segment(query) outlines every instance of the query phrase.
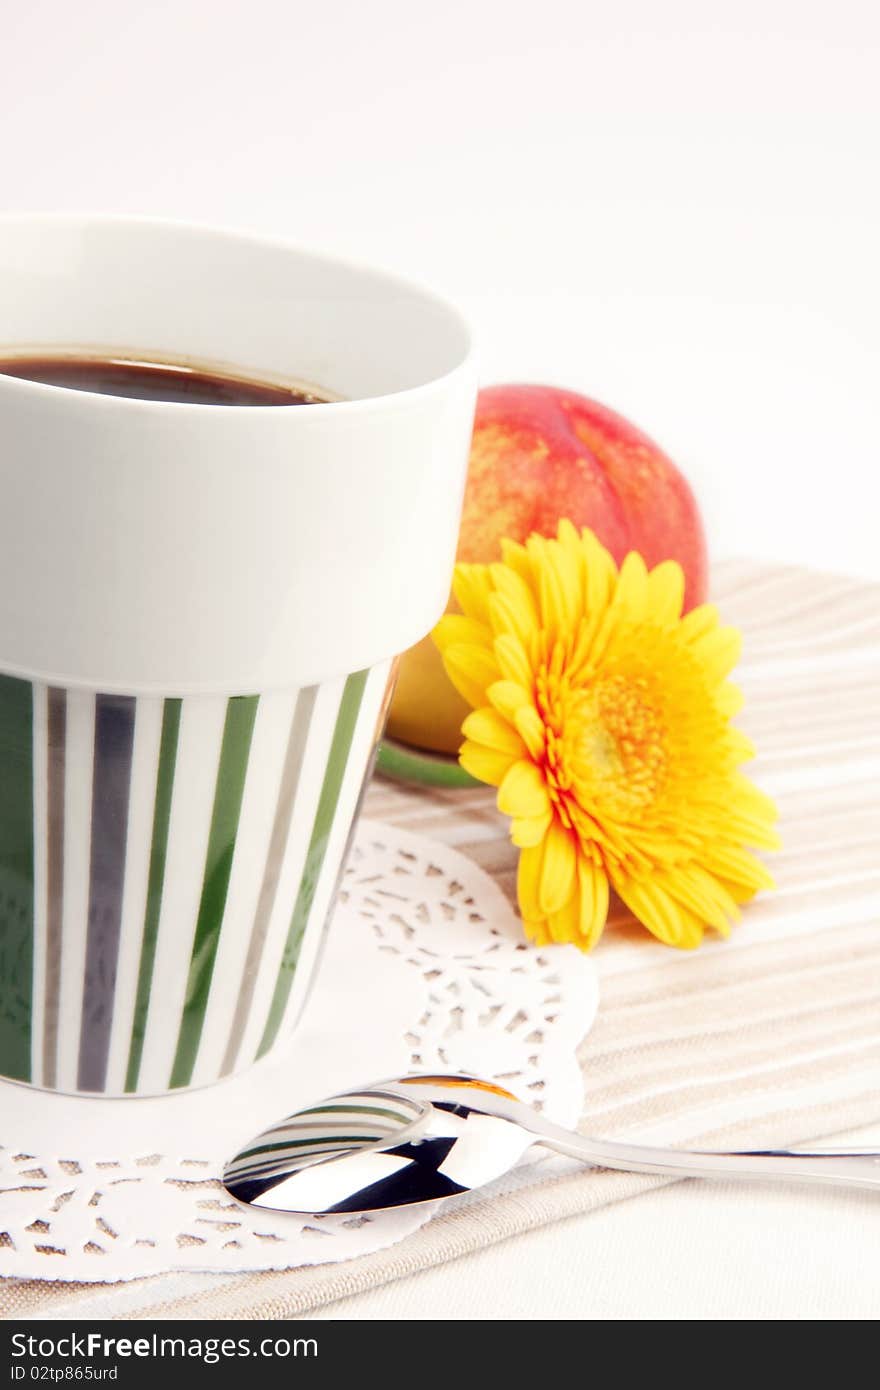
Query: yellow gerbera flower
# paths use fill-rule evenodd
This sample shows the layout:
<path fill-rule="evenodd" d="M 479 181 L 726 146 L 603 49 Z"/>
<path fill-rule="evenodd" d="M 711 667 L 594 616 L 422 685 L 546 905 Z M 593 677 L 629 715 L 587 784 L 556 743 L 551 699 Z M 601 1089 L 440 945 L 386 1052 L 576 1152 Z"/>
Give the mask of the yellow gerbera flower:
<path fill-rule="evenodd" d="M 593 534 L 562 520 L 556 539 L 533 536 L 524 545 L 502 541 L 502 563 L 457 565 L 453 590 L 463 612 L 443 617 L 433 633 L 452 682 L 475 710 L 464 720 L 460 762 L 472 775 L 498 788 L 497 805 L 512 818 L 511 839 L 520 849 L 518 897 L 527 935 L 537 943 L 574 942 L 586 951 L 596 943 L 607 920 L 610 886 L 656 938 L 681 948 L 698 946 L 708 925 L 726 936 L 740 904 L 773 883 L 764 865 L 745 848 L 776 848 L 775 807 L 738 769 L 755 751 L 730 720 L 742 705 L 740 691 L 726 679 L 741 651 L 738 631 L 720 625 L 715 608 L 706 604 L 681 617 L 684 580 L 680 565 L 666 561 L 649 572 L 640 554 L 628 554 L 619 570 Z"/>

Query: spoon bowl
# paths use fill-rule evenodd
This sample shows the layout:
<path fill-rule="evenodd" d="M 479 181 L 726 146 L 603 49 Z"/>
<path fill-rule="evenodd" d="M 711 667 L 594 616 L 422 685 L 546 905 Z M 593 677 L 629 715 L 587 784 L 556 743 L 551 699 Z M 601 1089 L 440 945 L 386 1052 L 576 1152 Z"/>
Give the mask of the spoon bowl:
<path fill-rule="evenodd" d="M 880 1189 L 880 1154 L 860 1149 L 762 1150 L 723 1153 L 675 1150 L 592 1138 L 560 1128 L 499 1085 L 469 1075 L 411 1075 L 346 1092 L 292 1114 L 249 1142 L 224 1168 L 223 1183 L 235 1200 L 258 1208 L 312 1217 L 331 1213 L 366 1214 L 400 1206 L 446 1200 L 494 1181 L 512 1168 L 533 1144 L 541 1144 L 593 1166 L 679 1177 L 778 1178 Z"/>

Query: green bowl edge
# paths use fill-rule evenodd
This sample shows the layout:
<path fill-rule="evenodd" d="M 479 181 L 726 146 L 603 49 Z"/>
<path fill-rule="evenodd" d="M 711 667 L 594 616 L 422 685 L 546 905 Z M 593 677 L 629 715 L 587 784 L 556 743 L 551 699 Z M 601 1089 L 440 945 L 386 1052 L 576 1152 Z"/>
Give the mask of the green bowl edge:
<path fill-rule="evenodd" d="M 379 745 L 375 769 L 384 775 L 395 780 L 445 788 L 471 788 L 484 785 L 469 774 L 452 758 L 446 755 L 423 752 L 410 748 L 385 738 Z"/>

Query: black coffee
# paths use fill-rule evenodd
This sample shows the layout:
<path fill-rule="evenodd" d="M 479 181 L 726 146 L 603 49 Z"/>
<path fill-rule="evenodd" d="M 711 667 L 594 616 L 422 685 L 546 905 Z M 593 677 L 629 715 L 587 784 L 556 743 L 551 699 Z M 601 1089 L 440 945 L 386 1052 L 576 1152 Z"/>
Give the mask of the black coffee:
<path fill-rule="evenodd" d="M 298 388 L 281 386 L 172 363 L 86 357 L 38 355 L 0 360 L 0 373 L 50 385 L 88 392 L 144 400 L 232 406 L 291 406 L 318 403 L 328 398 Z"/>

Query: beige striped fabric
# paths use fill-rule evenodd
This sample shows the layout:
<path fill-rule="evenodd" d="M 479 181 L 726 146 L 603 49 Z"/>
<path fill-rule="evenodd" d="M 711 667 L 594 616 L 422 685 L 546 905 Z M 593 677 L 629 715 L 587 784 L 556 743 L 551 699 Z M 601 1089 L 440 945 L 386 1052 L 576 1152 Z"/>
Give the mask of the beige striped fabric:
<path fill-rule="evenodd" d="M 696 953 L 674 953 L 649 939 L 618 906 L 594 958 L 602 979 L 601 1015 L 581 1051 L 587 1089 L 583 1131 L 663 1142 L 726 1145 L 816 1140 L 877 1121 L 880 1108 L 880 585 L 798 570 L 731 561 L 716 572 L 715 596 L 725 619 L 744 628 L 745 646 L 739 678 L 748 699 L 741 721 L 760 749 L 752 775 L 779 803 L 784 848 L 772 861 L 779 890 L 749 906 L 729 942 L 710 941 Z M 638 1195 L 668 1180 L 581 1170 L 557 1160 L 530 1167 L 500 1189 L 441 1215 L 398 1247 L 345 1264 L 250 1276 L 175 1276 L 107 1289 L 7 1281 L 0 1291 L 4 1316 L 281 1318 L 295 1316 L 555 1220 Z M 476 861 L 513 897 L 516 860 L 489 791 L 435 792 L 376 782 L 368 796 L 366 813 L 452 845 Z"/>

